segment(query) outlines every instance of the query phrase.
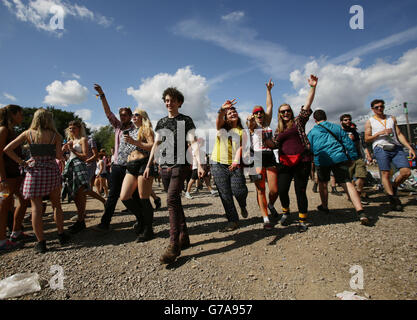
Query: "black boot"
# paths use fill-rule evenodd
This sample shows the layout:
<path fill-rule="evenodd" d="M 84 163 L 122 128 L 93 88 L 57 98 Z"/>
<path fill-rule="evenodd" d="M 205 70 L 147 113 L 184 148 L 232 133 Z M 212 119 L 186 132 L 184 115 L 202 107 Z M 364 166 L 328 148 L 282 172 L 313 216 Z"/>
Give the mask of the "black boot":
<path fill-rule="evenodd" d="M 144 225 L 141 202 L 139 198 L 130 198 L 132 199 L 122 201 L 123 203 L 130 212 L 136 216 L 137 221 L 134 225 L 133 228 L 136 234 L 138 235 L 142 233 L 143 233 Z"/>
<path fill-rule="evenodd" d="M 137 239 L 137 242 L 145 242 L 153 239 L 154 237 L 153 226 L 153 222 L 154 210 L 149 199 L 141 199 L 142 209 L 143 220 L 144 224 L 143 233 L 140 234 Z"/>

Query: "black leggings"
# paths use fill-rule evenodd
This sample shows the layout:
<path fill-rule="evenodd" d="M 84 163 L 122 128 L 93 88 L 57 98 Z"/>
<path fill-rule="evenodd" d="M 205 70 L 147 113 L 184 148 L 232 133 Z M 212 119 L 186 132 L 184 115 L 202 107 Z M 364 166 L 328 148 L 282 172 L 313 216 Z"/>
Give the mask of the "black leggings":
<path fill-rule="evenodd" d="M 278 171 L 278 186 L 280 201 L 283 208 L 289 209 L 290 205 L 290 200 L 288 195 L 292 179 L 294 178 L 294 185 L 297 201 L 299 213 L 307 214 L 308 206 L 308 201 L 306 193 L 306 190 L 311 169 L 311 162 L 301 162 L 295 166 L 291 167 L 285 166 L 281 164 Z"/>

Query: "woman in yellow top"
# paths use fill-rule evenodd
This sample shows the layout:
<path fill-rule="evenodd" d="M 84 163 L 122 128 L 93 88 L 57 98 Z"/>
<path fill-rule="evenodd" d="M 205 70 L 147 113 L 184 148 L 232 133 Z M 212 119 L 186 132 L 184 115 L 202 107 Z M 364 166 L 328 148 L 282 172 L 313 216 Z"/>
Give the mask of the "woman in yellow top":
<path fill-rule="evenodd" d="M 219 111 L 216 122 L 217 132 L 217 136 L 211 159 L 211 171 L 215 182 L 229 223 L 220 231 L 225 232 L 236 230 L 239 226 L 238 224 L 239 218 L 233 199 L 233 195 L 237 200 L 241 209 L 242 217 L 246 218 L 248 215 L 246 208 L 246 202 L 248 191 L 241 163 L 243 148 L 247 142 L 247 135 L 243 128 L 242 124 L 234 105 L 236 104 L 235 99 L 225 102 Z"/>

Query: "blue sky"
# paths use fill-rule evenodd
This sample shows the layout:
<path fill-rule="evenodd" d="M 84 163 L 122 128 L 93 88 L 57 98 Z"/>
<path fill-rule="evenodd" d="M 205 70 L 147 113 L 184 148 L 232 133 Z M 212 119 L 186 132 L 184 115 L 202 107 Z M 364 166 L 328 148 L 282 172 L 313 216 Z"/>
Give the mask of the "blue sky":
<path fill-rule="evenodd" d="M 117 111 L 119 106 L 140 106 L 149 112 L 152 120 L 156 121 L 165 114 L 161 96 L 163 89 L 173 84 L 185 93 L 184 113 L 192 116 L 201 128 L 213 127 L 216 111 L 226 99 L 238 98 L 238 111 L 244 119 L 255 104 L 265 105 L 265 84 L 271 77 L 276 85 L 272 92 L 275 105 L 274 118 L 281 103 L 288 102 L 296 109 L 303 104 L 308 89 L 306 78 L 312 72 L 320 77 L 316 101 L 312 108 L 321 108 L 327 111 L 331 120 L 336 121 L 340 113 L 351 112 L 361 127 L 369 111 L 369 102 L 378 96 L 386 99 L 388 105 L 394 106 L 406 101 L 409 105 L 411 122 L 417 122 L 417 23 L 415 19 L 417 3 L 411 0 L 397 1 L 224 1 L 132 1 L 93 0 L 81 1 L 47 0 L 26 1 L 20 0 L 0 0 L 0 105 L 14 103 L 26 107 L 38 107 L 52 104 L 79 113 L 92 128 L 107 124 L 100 102 L 96 99 L 92 84 L 97 83 L 102 85 L 113 111 Z M 353 16 L 348 10 L 358 3 L 364 8 L 364 30 L 351 30 L 349 22 Z M 62 7 L 65 12 L 63 30 L 51 30 L 49 8 L 54 5 Z M 399 117 L 400 124 L 405 120 L 400 107 L 389 111 Z"/>

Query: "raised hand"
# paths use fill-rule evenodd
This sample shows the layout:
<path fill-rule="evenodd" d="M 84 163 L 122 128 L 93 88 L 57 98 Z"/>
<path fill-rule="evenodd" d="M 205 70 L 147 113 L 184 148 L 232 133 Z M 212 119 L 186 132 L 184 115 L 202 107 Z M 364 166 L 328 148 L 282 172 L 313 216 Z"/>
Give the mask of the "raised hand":
<path fill-rule="evenodd" d="M 318 77 L 314 76 L 315 75 L 310 75 L 310 79 L 309 77 L 308 82 L 310 86 L 315 88 L 317 85 L 318 81 Z"/>
<path fill-rule="evenodd" d="M 100 95 L 104 94 L 104 93 L 100 85 L 96 84 L 95 83 L 94 88 L 98 93 Z"/>
<path fill-rule="evenodd" d="M 222 109 L 225 110 L 230 108 L 237 104 L 236 99 L 232 99 L 234 100 L 228 100 L 222 105 Z"/>
<path fill-rule="evenodd" d="M 275 84 L 274 85 L 274 81 L 273 83 L 271 78 L 268 83 L 267 82 L 266 86 L 269 92 L 270 91 L 271 91 Z"/>

